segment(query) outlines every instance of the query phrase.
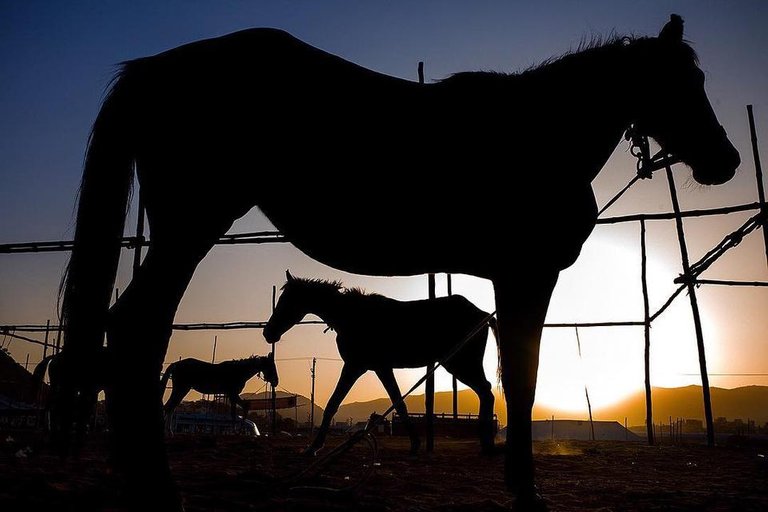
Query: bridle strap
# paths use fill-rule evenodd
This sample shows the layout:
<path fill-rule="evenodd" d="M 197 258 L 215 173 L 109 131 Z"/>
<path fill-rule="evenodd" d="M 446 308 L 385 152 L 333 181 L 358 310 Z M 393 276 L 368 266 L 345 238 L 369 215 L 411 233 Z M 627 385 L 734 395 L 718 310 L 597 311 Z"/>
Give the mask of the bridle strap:
<path fill-rule="evenodd" d="M 681 159 L 670 154 L 663 148 L 653 156 L 650 155 L 650 146 L 648 136 L 642 133 L 638 130 L 636 125 L 632 125 L 627 130 L 625 134 L 625 140 L 631 141 L 630 152 L 637 160 L 636 167 L 638 177 L 642 179 L 650 179 L 655 171 L 662 169 L 682 161 Z"/>

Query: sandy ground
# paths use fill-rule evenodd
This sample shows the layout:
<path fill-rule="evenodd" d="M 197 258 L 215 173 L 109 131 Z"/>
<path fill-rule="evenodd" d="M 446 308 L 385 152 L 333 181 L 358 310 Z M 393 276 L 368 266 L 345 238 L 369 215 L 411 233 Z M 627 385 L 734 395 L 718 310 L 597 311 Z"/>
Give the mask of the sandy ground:
<path fill-rule="evenodd" d="M 378 440 L 377 459 L 369 444 L 361 443 L 323 468 L 314 468 L 297 478 L 297 474 L 314 461 L 299 454 L 307 439 L 285 437 L 257 438 L 177 436 L 167 444 L 173 471 L 184 495 L 186 511 L 269 511 L 484 512 L 514 510 L 512 498 L 503 490 L 502 479 L 503 456 L 481 457 L 476 441 L 437 439 L 434 453 L 409 457 L 405 439 L 383 437 Z M 542 442 L 535 445 L 540 490 L 552 511 L 768 511 L 768 449 L 754 442 L 709 449 L 700 445 L 650 447 L 646 445 L 617 442 Z M 63 511 L 109 511 L 122 509 L 120 495 L 104 461 L 103 443 L 94 438 L 79 459 L 62 460 L 36 448 L 20 456 L 19 447 L 36 443 L 17 440 L 4 443 L 0 459 L 0 510 L 7 512 L 40 510 Z M 329 446 L 340 443 L 343 439 L 331 439 Z"/>

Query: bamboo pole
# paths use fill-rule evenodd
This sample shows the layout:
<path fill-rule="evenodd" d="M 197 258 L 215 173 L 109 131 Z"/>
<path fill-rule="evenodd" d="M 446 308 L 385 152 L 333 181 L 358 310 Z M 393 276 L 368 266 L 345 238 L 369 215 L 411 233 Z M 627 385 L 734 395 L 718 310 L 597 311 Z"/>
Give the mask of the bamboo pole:
<path fill-rule="evenodd" d="M 136 230 L 136 243 L 134 248 L 132 277 L 135 277 L 140 267 L 142 252 L 142 247 L 145 240 L 144 233 L 145 211 L 143 195 L 139 189 L 138 206 L 138 214 Z"/>
<path fill-rule="evenodd" d="M 647 258 L 646 231 L 645 220 L 640 220 L 641 232 L 641 275 L 644 311 L 644 361 L 645 383 L 646 419 L 646 427 L 648 442 L 651 446 L 655 444 L 652 425 L 653 418 L 652 411 L 652 390 L 650 376 L 650 330 L 651 324 L 649 302 L 649 296 L 647 282 Z"/>
<path fill-rule="evenodd" d="M 590 426 L 591 437 L 590 440 L 595 442 L 595 435 L 593 419 L 591 404 L 588 391 L 588 388 L 585 375 L 584 387 L 586 400 L 588 411 Z M 577 342 L 578 353 L 583 369 L 583 361 L 581 349 L 580 338 L 578 330 L 578 327 L 575 327 L 575 334 Z"/>
<path fill-rule="evenodd" d="M 434 451 L 434 403 L 435 385 L 434 374 L 435 368 L 434 363 L 430 362 L 427 368 L 428 373 L 425 385 L 425 409 L 426 431 L 426 451 L 429 453 Z M 431 273 L 428 276 L 428 295 L 430 299 L 436 298 L 435 281 L 435 274 Z"/>
<path fill-rule="evenodd" d="M 704 284 L 705 285 L 713 285 L 736 286 L 764 287 L 768 286 L 768 282 L 760 281 L 740 281 L 726 280 L 704 279 L 697 279 L 694 281 L 696 285 Z"/>
<path fill-rule="evenodd" d="M 761 212 L 763 216 L 763 234 L 766 257 L 766 261 L 768 265 L 768 208 L 766 201 L 761 163 L 759 153 L 758 143 L 753 112 L 753 107 L 750 103 L 747 108 L 750 131 L 751 141 L 757 186 L 758 198 L 761 204 Z"/>
<path fill-rule="evenodd" d="M 427 367 L 427 371 L 425 387 L 425 409 L 426 431 L 426 450 L 428 453 L 434 451 L 434 388 L 435 384 L 434 377 L 434 363 L 430 363 Z M 436 298 L 435 287 L 435 275 L 431 272 L 428 276 L 428 295 L 430 299 Z M 424 61 L 418 62 L 418 78 L 419 84 L 424 85 Z"/>
<path fill-rule="evenodd" d="M 43 358 L 44 360 L 47 356 L 47 355 L 49 344 L 48 342 L 50 325 L 50 320 L 47 320 L 46 324 L 44 340 L 44 345 Z"/>
<path fill-rule="evenodd" d="M 695 286 L 690 273 L 690 266 L 682 219 L 679 214 L 680 210 L 674 179 L 671 168 L 667 165 L 666 173 L 673 209 L 678 215 L 675 219 L 683 269 L 683 273 L 686 279 L 686 285 L 690 300 L 696 336 L 703 395 L 704 406 L 707 429 L 707 444 L 711 447 L 715 446 L 714 427 L 712 413 L 711 400 L 702 327 Z"/>
<path fill-rule="evenodd" d="M 456 376 L 452 374 L 452 411 L 454 420 L 458 420 L 458 381 Z M 452 274 L 448 273 L 446 276 L 447 295 L 452 297 Z"/>
<path fill-rule="evenodd" d="M 679 214 L 681 218 L 715 216 L 760 209 L 760 202 L 754 202 L 745 204 L 726 207 L 703 209 L 681 211 Z M 642 220 L 674 220 L 677 215 L 673 212 L 665 212 L 667 213 L 637 214 L 597 219 L 596 224 L 613 224 L 630 222 L 634 222 Z"/>

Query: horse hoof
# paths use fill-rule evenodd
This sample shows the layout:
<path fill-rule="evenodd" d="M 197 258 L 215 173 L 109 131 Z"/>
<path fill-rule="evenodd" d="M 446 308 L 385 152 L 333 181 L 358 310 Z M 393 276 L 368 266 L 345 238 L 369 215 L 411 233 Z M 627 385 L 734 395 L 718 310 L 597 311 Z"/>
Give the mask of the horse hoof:
<path fill-rule="evenodd" d="M 484 457 L 492 457 L 498 455 L 503 452 L 503 450 L 499 450 L 494 446 L 488 446 L 486 447 L 482 447 L 480 451 L 480 455 Z"/>
<path fill-rule="evenodd" d="M 549 510 L 543 497 L 534 490 L 519 492 L 516 497 L 513 510 L 517 512 L 546 512 Z"/>
<path fill-rule="evenodd" d="M 316 447 L 312 445 L 310 445 L 302 451 L 302 455 L 315 457 L 313 456 L 315 456 L 322 450 L 323 446 Z"/>

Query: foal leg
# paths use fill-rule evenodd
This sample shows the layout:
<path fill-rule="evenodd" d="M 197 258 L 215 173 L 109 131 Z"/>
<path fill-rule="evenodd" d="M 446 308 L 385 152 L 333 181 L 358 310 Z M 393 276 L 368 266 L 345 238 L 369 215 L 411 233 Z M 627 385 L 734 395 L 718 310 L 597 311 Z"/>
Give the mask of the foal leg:
<path fill-rule="evenodd" d="M 237 424 L 238 426 L 240 422 L 237 422 L 237 412 L 236 409 L 239 404 L 243 411 L 243 419 L 247 419 L 248 407 L 247 402 L 241 399 L 237 392 L 233 392 L 228 394 L 229 399 L 231 406 L 231 412 L 233 424 L 233 430 Z"/>
<path fill-rule="evenodd" d="M 406 406 L 397 383 L 392 368 L 380 369 L 376 370 L 376 374 L 384 386 L 398 414 L 401 418 L 404 426 L 409 435 L 411 443 L 410 453 L 414 455 L 418 452 L 420 445 L 420 440 L 417 432 L 412 423 L 410 422 Z"/>
<path fill-rule="evenodd" d="M 520 506 L 534 509 L 543 505 L 536 493 L 534 482 L 534 467 L 532 451 L 531 414 L 535 395 L 541 335 L 550 299 L 558 277 L 557 271 L 528 272 L 526 277 L 497 279 L 493 280 L 498 313 L 499 345 L 502 374 L 502 380 L 507 406 L 507 432 L 505 458 L 505 480 L 509 489 L 517 494 Z"/>
<path fill-rule="evenodd" d="M 477 395 L 479 399 L 479 432 L 481 444 L 481 452 L 486 455 L 493 454 L 495 431 L 493 423 L 494 397 L 491 384 L 487 379 L 482 364 L 482 351 L 478 357 L 465 359 L 462 353 L 457 354 L 454 362 L 446 362 L 445 368 L 459 380 L 471 388 Z M 488 330 L 481 330 L 482 334 Z"/>
<path fill-rule="evenodd" d="M 342 369 L 340 377 L 335 389 L 326 406 L 323 417 L 322 423 L 315 438 L 310 445 L 303 453 L 315 455 L 324 445 L 325 439 L 332 420 L 337 411 L 341 402 L 346 396 L 355 382 L 365 373 L 364 369 L 353 367 L 345 363 Z"/>

